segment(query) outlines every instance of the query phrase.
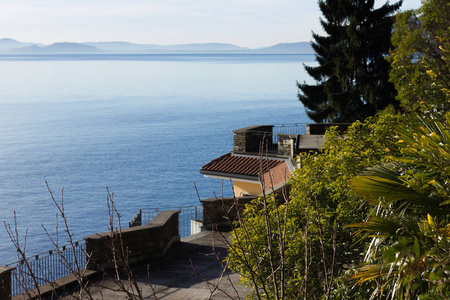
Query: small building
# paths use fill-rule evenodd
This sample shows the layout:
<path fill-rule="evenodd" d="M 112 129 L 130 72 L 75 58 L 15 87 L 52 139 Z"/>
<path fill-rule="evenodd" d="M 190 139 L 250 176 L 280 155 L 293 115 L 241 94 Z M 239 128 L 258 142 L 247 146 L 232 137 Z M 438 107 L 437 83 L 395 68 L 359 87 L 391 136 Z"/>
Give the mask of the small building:
<path fill-rule="evenodd" d="M 324 133 L 329 126 L 339 126 L 342 131 L 347 129 L 348 124 L 294 124 L 292 125 L 262 125 L 247 127 L 233 131 L 234 139 L 233 150 L 205 164 L 199 172 L 207 177 L 233 181 L 234 194 L 236 197 L 261 195 L 263 191 L 267 193 L 275 191 L 284 186 L 286 181 L 297 166 L 295 158 L 301 152 L 317 151 L 324 144 Z"/>

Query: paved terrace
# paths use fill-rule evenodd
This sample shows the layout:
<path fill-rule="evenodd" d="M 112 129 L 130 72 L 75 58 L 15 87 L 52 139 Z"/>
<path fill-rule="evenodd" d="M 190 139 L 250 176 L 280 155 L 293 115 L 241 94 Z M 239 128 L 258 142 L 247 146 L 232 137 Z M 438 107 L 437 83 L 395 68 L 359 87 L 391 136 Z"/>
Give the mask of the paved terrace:
<path fill-rule="evenodd" d="M 184 238 L 170 249 L 165 257 L 150 263 L 148 272 L 146 264 L 137 265 L 134 269 L 137 280 L 145 299 L 181 299 L 185 300 L 218 299 L 244 299 L 250 290 L 238 285 L 239 274 L 232 274 L 228 269 L 224 275 L 221 263 L 227 254 L 227 249 L 224 236 L 217 232 L 205 231 L 200 233 Z M 110 278 L 103 279 L 98 275 L 91 278 L 93 285 L 89 287 L 90 292 L 94 299 L 126 299 L 125 293 L 117 291 L 117 283 Z M 61 299 L 74 299 L 70 296 L 66 295 Z M 123 281 L 126 286 L 129 282 L 125 277 Z M 149 284 L 148 273 L 149 274 L 151 285 Z"/>

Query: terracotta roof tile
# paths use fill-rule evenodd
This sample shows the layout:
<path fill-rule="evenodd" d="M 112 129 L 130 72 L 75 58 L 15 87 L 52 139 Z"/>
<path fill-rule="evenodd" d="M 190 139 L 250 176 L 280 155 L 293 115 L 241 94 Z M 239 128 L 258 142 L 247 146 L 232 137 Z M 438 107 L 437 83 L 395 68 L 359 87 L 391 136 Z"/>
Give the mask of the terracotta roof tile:
<path fill-rule="evenodd" d="M 260 175 L 261 167 L 262 162 L 263 168 L 262 173 L 264 173 L 273 168 L 283 163 L 283 161 L 279 160 L 264 159 L 261 161 L 261 159 L 256 157 L 236 156 L 230 154 L 232 153 L 228 153 L 217 158 L 211 161 L 203 166 L 202 167 L 200 172 L 205 171 L 211 172 L 226 173 L 238 175 L 252 176 L 256 177 Z"/>
<path fill-rule="evenodd" d="M 266 191 L 270 189 L 276 189 L 281 186 L 279 185 L 284 185 L 284 184 L 291 174 L 291 172 L 288 166 L 284 161 L 283 163 L 278 165 L 267 172 L 264 173 L 263 181 L 264 185 L 264 190 Z"/>

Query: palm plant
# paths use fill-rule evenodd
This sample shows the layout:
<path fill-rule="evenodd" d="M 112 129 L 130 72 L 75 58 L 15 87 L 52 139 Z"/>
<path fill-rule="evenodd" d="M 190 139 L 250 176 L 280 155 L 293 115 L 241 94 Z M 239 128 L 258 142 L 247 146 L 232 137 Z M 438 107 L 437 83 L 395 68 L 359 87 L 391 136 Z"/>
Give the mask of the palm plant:
<path fill-rule="evenodd" d="M 371 298 L 428 299 L 436 298 L 449 299 L 450 289 L 450 129 L 450 112 L 441 120 L 416 116 L 410 118 L 396 128 L 398 141 L 392 146 L 400 148 L 401 155 L 390 159 L 390 163 L 376 166 L 350 180 L 353 190 L 373 206 L 372 212 L 365 222 L 349 225 L 348 227 L 358 228 L 355 234 L 362 234 L 373 238 L 366 252 L 364 264 L 351 279 L 360 284 L 364 282 L 374 280 L 377 284 Z"/>

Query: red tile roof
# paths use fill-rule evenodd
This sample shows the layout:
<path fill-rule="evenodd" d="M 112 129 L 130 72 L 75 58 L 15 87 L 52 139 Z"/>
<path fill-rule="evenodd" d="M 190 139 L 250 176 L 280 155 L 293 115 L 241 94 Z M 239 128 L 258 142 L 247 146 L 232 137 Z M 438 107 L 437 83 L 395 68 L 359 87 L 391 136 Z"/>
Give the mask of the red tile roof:
<path fill-rule="evenodd" d="M 218 175 L 224 175 L 228 174 L 232 177 L 233 175 L 250 176 L 258 177 L 261 172 L 261 165 L 262 167 L 262 174 L 284 162 L 281 160 L 265 159 L 261 160 L 260 158 L 255 157 L 239 156 L 231 155 L 231 153 L 228 153 L 217 158 L 202 166 L 200 173 L 206 174 L 219 173 L 227 173 L 225 174 L 215 174 Z"/>
<path fill-rule="evenodd" d="M 282 164 L 280 164 L 266 172 L 264 174 L 262 182 L 264 185 L 264 190 L 267 191 L 270 189 L 275 190 L 277 189 L 284 184 L 291 174 L 291 172 L 288 166 L 284 161 Z"/>

